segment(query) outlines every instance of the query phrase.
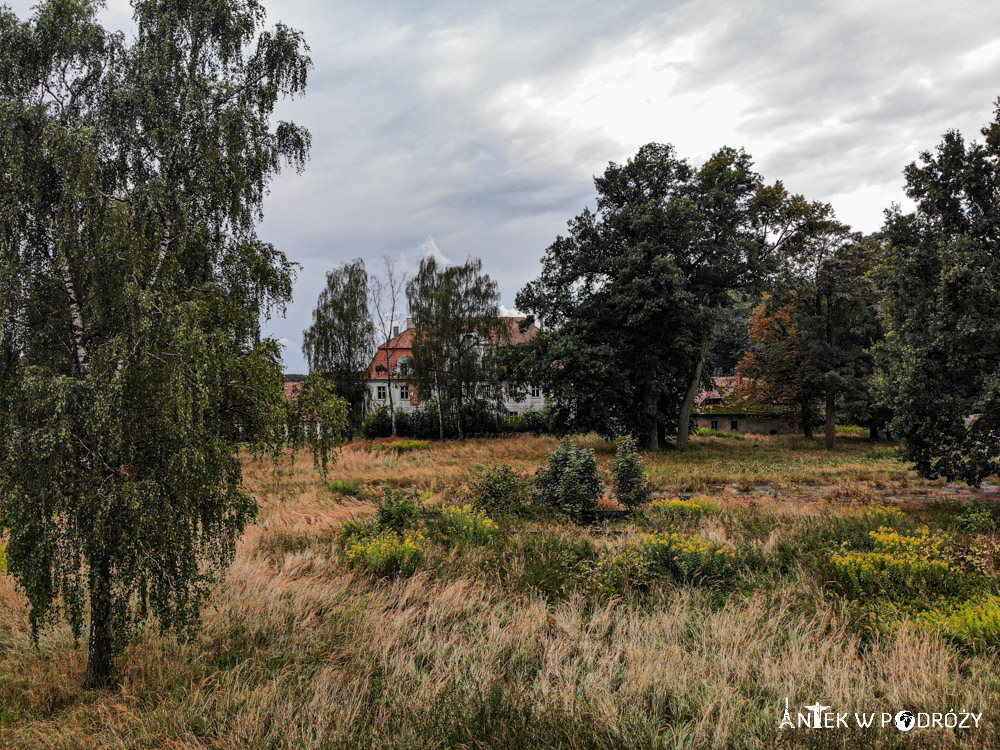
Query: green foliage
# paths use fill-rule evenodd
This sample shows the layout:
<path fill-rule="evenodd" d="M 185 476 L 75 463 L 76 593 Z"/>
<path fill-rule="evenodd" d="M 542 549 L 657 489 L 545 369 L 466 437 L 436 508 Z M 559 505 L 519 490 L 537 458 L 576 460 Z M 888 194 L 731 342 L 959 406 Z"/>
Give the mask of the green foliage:
<path fill-rule="evenodd" d="M 830 578 L 847 597 L 855 599 L 886 598 L 907 601 L 914 597 L 941 595 L 957 595 L 970 590 L 969 579 L 959 571 L 952 568 L 946 561 L 880 552 L 848 552 L 830 556 Z"/>
<path fill-rule="evenodd" d="M 741 439 L 741 434 L 737 432 L 717 430 L 708 428 L 699 428 L 696 433 L 698 436 L 705 437 L 716 437 L 734 439 Z"/>
<path fill-rule="evenodd" d="M 975 651 L 1000 647 L 1000 599 L 992 596 L 982 599 L 976 599 L 954 603 L 949 606 L 941 606 L 918 614 L 914 620 L 919 627 L 937 633 L 962 648 Z"/>
<path fill-rule="evenodd" d="M 392 489 L 383 489 L 379 498 L 376 517 L 379 528 L 399 532 L 414 528 L 418 522 L 422 507 L 418 500 L 410 494 Z"/>
<path fill-rule="evenodd" d="M 9 531 L 8 566 L 27 596 L 34 626 L 45 625 L 56 601 L 65 605 L 73 631 L 79 635 L 89 612 L 87 685 L 104 687 L 112 681 L 114 660 L 147 617 L 183 631 L 194 626 L 215 577 L 234 555 L 236 541 L 257 508 L 242 486 L 239 444 L 278 450 L 283 414 L 279 344 L 261 336 L 262 319 L 291 298 L 293 268 L 282 253 L 255 234 L 268 185 L 283 164 L 302 169 L 309 147 L 308 131 L 273 117 L 278 99 L 303 93 L 310 64 L 301 34 L 283 25 L 264 29 L 262 8 L 254 1 L 168 3 L 134 0 L 135 35 L 109 34 L 97 22 L 100 3 L 46 0 L 22 23 L 5 10 L 0 48 L 0 148 L 3 182 L 0 198 L 0 493 L 0 524 Z"/>
<path fill-rule="evenodd" d="M 527 515 L 531 509 L 532 484 L 530 478 L 506 464 L 490 464 L 480 469 L 472 485 L 473 504 L 488 513 L 511 515 Z"/>
<path fill-rule="evenodd" d="M 313 455 L 314 463 L 325 477 L 333 450 L 341 445 L 348 427 L 349 407 L 346 400 L 337 395 L 336 386 L 321 373 L 313 373 L 302 380 L 294 397 L 286 403 L 287 413 L 287 433 L 293 448 L 308 446 Z"/>
<path fill-rule="evenodd" d="M 650 503 L 649 512 L 655 517 L 664 519 L 669 522 L 678 523 L 684 523 L 699 520 L 706 515 L 717 516 L 721 514 L 721 508 L 708 498 L 692 498 L 687 500 L 676 498 L 664 498 Z"/>
<path fill-rule="evenodd" d="M 380 535 L 368 538 L 358 537 L 348 542 L 344 549 L 345 560 L 352 566 L 366 569 L 381 577 L 395 577 L 412 575 L 425 557 L 425 545 L 424 536 L 407 534 L 402 536 L 392 532 L 385 532 Z"/>
<path fill-rule="evenodd" d="M 877 384 L 880 397 L 894 408 L 893 434 L 905 440 L 905 454 L 922 476 L 964 480 L 975 485 L 1000 470 L 1000 385 L 996 353 L 1000 348 L 1000 321 L 995 312 L 1000 306 L 1000 255 L 996 251 L 996 238 L 1000 232 L 1000 137 L 1000 101 L 993 121 L 982 130 L 986 141 L 967 143 L 958 131 L 948 131 L 935 151 L 926 151 L 906 169 L 906 190 L 917 209 L 907 215 L 897 208 L 888 215 L 883 233 L 886 239 L 885 258 L 879 281 L 886 294 L 881 308 L 888 329 L 885 343 L 878 351 L 880 374 Z"/>
<path fill-rule="evenodd" d="M 447 542 L 458 543 L 487 544 L 496 541 L 499 537 L 499 530 L 497 526 L 483 511 L 475 509 L 470 505 L 461 506 L 449 505 L 444 505 L 439 508 L 437 519 L 434 524 L 434 529 L 438 536 Z"/>
<path fill-rule="evenodd" d="M 638 451 L 635 439 L 630 436 L 620 437 L 617 444 L 615 458 L 612 464 L 613 488 L 615 496 L 621 504 L 630 510 L 634 510 L 650 502 L 651 498 L 651 489 L 644 470 L 644 463 L 642 457 Z"/>
<path fill-rule="evenodd" d="M 728 546 L 715 544 L 693 535 L 674 533 L 658 533 L 644 536 L 638 545 L 639 555 L 654 575 L 668 575 L 678 582 L 700 584 L 718 583 L 732 578 L 738 569 L 737 554 Z"/>
<path fill-rule="evenodd" d="M 349 420 L 352 428 L 360 426 L 369 392 L 367 380 L 375 336 L 375 328 L 369 309 L 368 275 L 363 260 L 358 259 L 327 273 L 325 287 L 320 294 L 310 327 L 304 331 L 302 348 L 311 372 L 320 373 L 334 384 L 335 392 L 346 400 L 349 410 Z"/>
<path fill-rule="evenodd" d="M 584 580 L 584 585 L 589 594 L 604 598 L 632 596 L 646 591 L 655 578 L 649 562 L 638 546 L 628 545 L 620 549 L 601 555 L 587 570 Z"/>
<path fill-rule="evenodd" d="M 362 435 L 367 439 L 373 439 L 392 436 L 392 416 L 388 408 L 384 406 L 378 406 L 371 414 L 366 417 L 362 423 L 361 430 Z"/>
<path fill-rule="evenodd" d="M 387 443 L 380 443 L 376 444 L 379 450 L 398 453 L 405 453 L 417 450 L 424 450 L 429 448 L 430 444 L 425 440 L 395 440 Z"/>
<path fill-rule="evenodd" d="M 535 485 L 542 504 L 579 522 L 584 514 L 596 510 L 598 500 L 603 496 L 603 488 L 598 472 L 597 462 L 592 449 L 581 448 L 566 437 L 548 457 L 547 465 L 538 469 L 535 476 Z"/>
<path fill-rule="evenodd" d="M 698 168 L 678 157 L 672 145 L 649 143 L 625 164 L 612 164 L 595 180 L 597 211 L 586 209 L 569 223 L 568 236 L 557 238 L 546 250 L 539 277 L 519 292 L 515 305 L 548 325 L 536 338 L 511 350 L 505 367 L 515 381 L 541 386 L 552 401 L 556 422 L 578 432 L 594 430 L 608 437 L 620 431 L 637 435 L 645 448 L 655 447 L 659 429 L 677 430 L 679 444 L 688 439 L 688 419 L 721 310 L 739 302 L 738 292 L 756 292 L 786 258 L 799 251 L 828 217 L 830 208 L 789 194 L 780 183 L 766 185 L 746 153 L 723 147 Z"/>
<path fill-rule="evenodd" d="M 953 517 L 953 523 L 956 529 L 967 534 L 991 534 L 996 532 L 998 524 L 998 514 L 997 505 L 975 502 Z"/>
<path fill-rule="evenodd" d="M 440 266 L 433 257 L 428 256 L 421 261 L 418 271 L 406 286 L 409 307 L 416 329 L 413 345 L 413 376 L 419 392 L 435 394 L 445 421 L 454 425 L 459 439 L 477 428 L 476 420 L 483 421 L 482 413 L 488 413 L 493 424 L 499 409 L 500 375 L 495 358 L 496 347 L 508 333 L 499 315 L 499 294 L 496 282 L 482 272 L 481 260 L 471 258 L 461 265 Z M 439 437 L 445 438 L 445 427 L 443 421 L 439 425 Z"/>
<path fill-rule="evenodd" d="M 587 565 L 597 560 L 598 554 L 590 540 L 584 537 L 544 531 L 527 535 L 522 542 L 523 569 L 518 572 L 515 584 L 518 588 L 537 592 L 553 601 L 567 595 Z"/>

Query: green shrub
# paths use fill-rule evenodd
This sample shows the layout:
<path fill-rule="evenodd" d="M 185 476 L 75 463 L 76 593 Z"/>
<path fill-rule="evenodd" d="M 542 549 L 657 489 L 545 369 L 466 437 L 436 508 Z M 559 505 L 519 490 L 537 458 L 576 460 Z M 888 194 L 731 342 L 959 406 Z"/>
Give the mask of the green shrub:
<path fill-rule="evenodd" d="M 668 498 L 657 500 L 651 503 L 648 509 L 654 515 L 665 519 L 670 522 L 685 522 L 698 520 L 705 516 L 719 516 L 723 510 L 710 499 L 703 497 L 697 497 L 686 500 L 675 498 Z"/>
<path fill-rule="evenodd" d="M 523 567 L 514 583 L 517 587 L 539 593 L 550 599 L 556 599 L 566 595 L 578 581 L 588 566 L 596 560 L 598 556 L 593 544 L 589 539 L 575 535 L 563 535 L 550 532 L 527 534 L 522 543 Z M 500 575 L 507 573 L 505 565 Z"/>
<path fill-rule="evenodd" d="M 472 490 L 473 504 L 489 513 L 502 514 L 525 515 L 531 508 L 531 479 L 506 464 L 491 464 L 480 468 L 473 483 Z"/>
<path fill-rule="evenodd" d="M 7 567 L 7 559 L 6 544 L 0 539 L 0 573 L 6 572 Z"/>
<path fill-rule="evenodd" d="M 918 614 L 914 620 L 921 628 L 935 632 L 962 648 L 976 650 L 1000 647 L 1000 599 L 993 596 L 980 600 L 964 601 L 946 609 L 935 609 Z"/>
<path fill-rule="evenodd" d="M 355 539 L 347 543 L 344 549 L 344 556 L 349 565 L 358 568 L 365 568 L 379 576 L 391 577 L 412 575 L 423 560 L 425 553 L 423 536 L 408 534 L 402 537 L 390 531 L 386 531 L 376 537 Z"/>
<path fill-rule="evenodd" d="M 543 504 L 580 522 L 584 513 L 591 512 L 596 509 L 598 500 L 603 495 L 603 488 L 598 472 L 598 465 L 592 450 L 578 447 L 571 439 L 564 439 L 554 451 L 549 454 L 546 466 L 539 468 L 534 479 L 539 498 Z"/>
<path fill-rule="evenodd" d="M 650 566 L 638 547 L 630 545 L 600 556 L 589 569 L 586 576 L 586 587 L 590 594 L 602 597 L 620 596 L 625 597 L 646 591 L 653 579 Z"/>
<path fill-rule="evenodd" d="M 507 421 L 507 429 L 509 432 L 522 433 L 531 433 L 537 436 L 544 434 L 548 434 L 552 432 L 549 413 L 545 410 L 541 411 L 529 410 L 521 414 L 509 417 Z"/>
<path fill-rule="evenodd" d="M 614 493 L 619 502 L 631 511 L 651 501 L 651 489 L 645 473 L 643 459 L 637 448 L 637 444 L 634 438 L 629 435 L 619 438 L 612 467 Z"/>
<path fill-rule="evenodd" d="M 376 536 L 381 533 L 381 529 L 376 518 L 366 518 L 362 519 L 351 519 L 341 524 L 338 530 L 338 535 L 342 546 L 346 546 L 349 542 L 363 539 L 369 539 Z"/>
<path fill-rule="evenodd" d="M 973 501 L 964 510 L 953 517 L 953 523 L 956 529 L 967 534 L 991 534 L 997 531 L 997 506 L 979 501 Z"/>
<path fill-rule="evenodd" d="M 439 515 L 434 525 L 435 530 L 441 538 L 447 541 L 457 543 L 467 543 L 486 544 L 496 540 L 499 536 L 499 530 L 495 522 L 483 512 L 475 509 L 470 505 L 461 506 L 451 505 L 444 505 L 439 510 Z"/>
<path fill-rule="evenodd" d="M 925 599 L 962 594 L 974 590 L 976 579 L 953 568 L 944 560 L 923 558 L 883 552 L 848 552 L 832 555 L 830 559 L 830 578 L 849 599 L 884 598 L 910 602 L 916 599 Z"/>
<path fill-rule="evenodd" d="M 705 437 L 717 437 L 735 439 L 733 438 L 738 438 L 742 435 L 737 432 L 719 430 L 707 428 L 699 428 L 696 433 L 698 436 Z"/>
<path fill-rule="evenodd" d="M 644 534 L 638 545 L 639 554 L 653 574 L 666 575 L 677 581 L 687 583 L 710 583 L 723 581 L 732 577 L 738 570 L 737 555 L 729 546 L 716 544 L 694 535 L 675 533 Z"/>
<path fill-rule="evenodd" d="M 362 435 L 367 439 L 372 439 L 392 436 L 392 421 L 389 409 L 385 406 L 378 406 L 375 411 L 364 419 L 362 423 L 361 430 Z"/>
<path fill-rule="evenodd" d="M 379 529 L 402 532 L 415 526 L 419 518 L 422 507 L 416 498 L 410 494 L 401 491 L 388 488 L 384 488 L 379 499 L 376 517 Z"/>

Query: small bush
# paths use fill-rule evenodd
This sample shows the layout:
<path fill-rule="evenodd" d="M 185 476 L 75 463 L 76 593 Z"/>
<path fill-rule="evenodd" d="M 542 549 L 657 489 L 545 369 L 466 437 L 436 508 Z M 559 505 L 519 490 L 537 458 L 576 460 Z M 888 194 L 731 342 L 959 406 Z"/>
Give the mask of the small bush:
<path fill-rule="evenodd" d="M 737 572 L 737 554 L 727 545 L 718 545 L 693 535 L 674 533 L 644 535 L 638 546 L 639 554 L 653 573 L 669 576 L 677 581 L 687 583 L 712 583 L 726 580 Z"/>
<path fill-rule="evenodd" d="M 415 497 L 407 493 L 386 488 L 382 492 L 376 515 L 377 523 L 380 529 L 402 532 L 415 526 L 419 518 L 421 506 Z"/>
<path fill-rule="evenodd" d="M 342 546 L 346 546 L 350 542 L 362 539 L 369 539 L 378 535 L 381 531 L 377 519 L 373 518 L 366 518 L 362 519 L 352 519 L 341 524 L 338 530 L 338 535 Z"/>
<path fill-rule="evenodd" d="M 558 599 L 567 594 L 579 580 L 586 567 L 595 561 L 598 556 L 592 542 L 588 539 L 577 536 L 545 532 L 526 536 L 523 540 L 523 569 L 515 582 L 516 586 L 539 593 L 550 599 Z"/>
<path fill-rule="evenodd" d="M 696 497 L 686 500 L 675 498 L 656 500 L 649 507 L 650 512 L 671 522 L 679 522 L 694 521 L 706 516 L 717 516 L 721 514 L 721 508 L 709 499 Z"/>
<path fill-rule="evenodd" d="M 698 436 L 705 437 L 715 437 L 735 439 L 740 437 L 740 433 L 736 432 L 719 430 L 707 428 L 699 428 L 696 433 Z"/>
<path fill-rule="evenodd" d="M 922 527 L 913 535 L 900 534 L 899 532 L 886 527 L 880 527 L 877 531 L 873 531 L 868 534 L 873 541 L 874 550 L 900 556 L 923 559 L 948 560 L 954 558 L 954 551 L 949 537 L 941 532 L 932 532 L 926 527 Z"/>
<path fill-rule="evenodd" d="M 926 559 L 883 552 L 848 552 L 832 555 L 830 559 L 830 570 L 831 578 L 848 598 L 855 599 L 882 597 L 907 602 L 920 598 L 957 595 L 972 590 L 973 579 L 950 566 L 946 561 L 938 559 Z"/>
<path fill-rule="evenodd" d="M 584 514 L 596 509 L 598 500 L 603 494 L 603 488 L 598 472 L 598 465 L 592 450 L 578 447 L 572 440 L 564 439 L 554 451 L 549 454 L 547 464 L 536 471 L 535 482 L 539 498 L 543 504 L 566 515 L 579 522 Z"/>
<path fill-rule="evenodd" d="M 344 551 L 345 558 L 349 565 L 358 568 L 366 568 L 378 576 L 391 577 L 412 575 L 424 558 L 424 536 L 407 534 L 403 538 L 392 532 L 385 532 L 375 537 L 355 539 L 347 544 Z"/>
<path fill-rule="evenodd" d="M 363 420 L 361 428 L 362 435 L 367 439 L 372 439 L 392 436 L 392 421 L 389 409 L 385 406 L 378 406 L 375 411 Z"/>
<path fill-rule="evenodd" d="M 1000 647 L 1000 600 L 995 596 L 980 600 L 966 601 L 946 609 L 936 609 L 921 613 L 914 619 L 920 628 L 936 632 L 961 648 L 976 650 Z"/>
<path fill-rule="evenodd" d="M 506 464 L 490 464 L 480 469 L 472 487 L 473 505 L 489 513 L 502 514 L 525 515 L 531 507 L 531 479 Z"/>
<path fill-rule="evenodd" d="M 995 506 L 980 502 L 973 502 L 961 512 L 954 516 L 953 522 L 956 529 L 967 534 L 991 534 L 997 531 L 997 518 L 995 514 Z"/>
<path fill-rule="evenodd" d="M 630 436 L 623 436 L 618 441 L 615 458 L 612 464 L 613 482 L 614 493 L 619 502 L 629 510 L 633 510 L 651 501 L 651 490 L 644 469 L 644 463 L 634 438 Z"/>
<path fill-rule="evenodd" d="M 637 547 L 630 545 L 616 551 L 603 555 L 597 559 L 586 575 L 586 587 L 590 593 L 599 597 L 629 596 L 646 591 L 653 579 L 648 562 Z"/>
<path fill-rule="evenodd" d="M 435 524 L 436 531 L 442 538 L 449 542 L 487 544 L 497 539 L 500 531 L 494 521 L 481 511 L 475 509 L 470 505 L 461 506 L 445 505 L 440 508 L 440 515 Z"/>

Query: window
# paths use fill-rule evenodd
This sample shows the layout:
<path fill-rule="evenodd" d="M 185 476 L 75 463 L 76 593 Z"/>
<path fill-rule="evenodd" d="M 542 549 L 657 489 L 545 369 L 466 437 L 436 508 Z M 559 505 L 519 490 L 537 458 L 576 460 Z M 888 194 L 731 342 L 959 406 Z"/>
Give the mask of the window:
<path fill-rule="evenodd" d="M 738 421 L 736 420 L 731 420 L 731 430 L 734 431 L 738 431 Z"/>
<path fill-rule="evenodd" d="M 531 386 L 530 391 L 530 396 L 533 398 L 541 398 L 541 391 L 540 387 L 536 386 Z"/>
<path fill-rule="evenodd" d="M 409 392 L 409 388 L 408 384 L 402 384 L 399 391 L 400 399 L 403 400 L 408 400 L 410 397 Z"/>
<path fill-rule="evenodd" d="M 711 420 L 711 429 L 714 430 L 718 430 L 718 427 L 719 423 L 717 420 L 713 420 L 712 422 Z"/>
<path fill-rule="evenodd" d="M 376 396 L 377 400 L 382 401 L 386 400 L 387 394 L 386 386 L 382 385 L 377 385 L 377 394 Z"/>

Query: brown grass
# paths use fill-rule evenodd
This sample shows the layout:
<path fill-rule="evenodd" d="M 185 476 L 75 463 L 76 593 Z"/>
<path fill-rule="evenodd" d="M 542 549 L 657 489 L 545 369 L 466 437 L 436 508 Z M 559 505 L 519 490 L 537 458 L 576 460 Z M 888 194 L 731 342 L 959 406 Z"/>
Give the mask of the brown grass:
<path fill-rule="evenodd" d="M 91 748 L 746 747 L 897 747 L 903 740 L 892 730 L 781 734 L 776 728 L 787 696 L 794 707 L 820 699 L 840 711 L 984 709 L 984 728 L 973 734 L 913 732 L 906 747 L 995 746 L 1000 740 L 994 707 L 1000 698 L 995 655 L 964 655 L 932 635 L 903 627 L 869 640 L 852 628 L 849 614 L 807 577 L 790 576 L 768 587 L 720 598 L 709 589 L 674 587 L 640 603 L 616 598 L 597 602 L 574 592 L 560 601 L 506 588 L 472 570 L 437 574 L 433 570 L 385 583 L 346 569 L 337 552 L 335 529 L 346 520 L 373 513 L 372 503 L 344 499 L 328 489 L 304 455 L 282 463 L 280 477 L 272 464 L 247 460 L 245 478 L 262 503 L 259 523 L 247 531 L 231 569 L 206 610 L 202 629 L 190 643 L 149 629 L 129 648 L 118 689 L 93 694 L 79 688 L 85 656 L 62 626 L 45 632 L 37 650 L 30 643 L 23 600 L 6 574 L 0 575 L 0 748 Z M 879 483 L 910 489 L 925 487 L 886 449 L 846 440 L 834 455 L 788 437 L 732 440 L 698 438 L 693 452 L 647 456 L 650 475 L 668 493 L 723 485 L 715 500 L 729 511 L 775 516 L 780 528 L 758 544 L 773 548 L 785 527 L 844 512 Z M 531 472 L 556 444 L 552 438 L 520 437 L 444 444 L 398 456 L 358 443 L 345 448 L 329 478 L 410 487 L 432 501 L 469 484 L 475 465 L 500 460 Z M 734 532 L 715 519 L 703 519 L 701 530 L 723 542 Z M 587 439 L 606 468 L 613 448 L 593 437 Z M 600 537 L 599 532 L 554 526 L 561 534 Z M 808 492 L 812 483 L 829 485 L 819 493 Z"/>

